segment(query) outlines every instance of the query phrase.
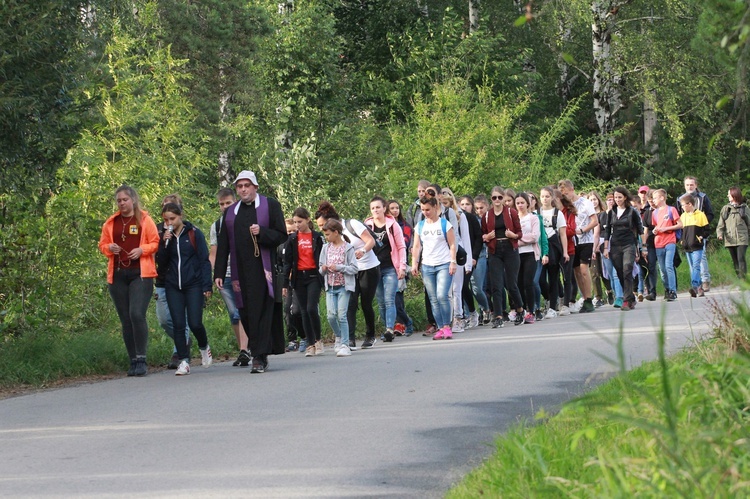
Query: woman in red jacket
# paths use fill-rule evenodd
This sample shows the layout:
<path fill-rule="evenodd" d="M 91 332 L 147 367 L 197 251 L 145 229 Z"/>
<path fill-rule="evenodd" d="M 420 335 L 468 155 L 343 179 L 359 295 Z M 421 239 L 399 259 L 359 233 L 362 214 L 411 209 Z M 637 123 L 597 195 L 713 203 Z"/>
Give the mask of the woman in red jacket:
<path fill-rule="evenodd" d="M 555 189 L 555 196 L 563 207 L 562 212 L 566 221 L 567 251 L 569 257 L 567 261 L 561 262 L 563 273 L 564 296 L 559 315 L 564 316 L 570 314 L 569 304 L 574 301 L 573 291 L 575 279 L 573 265 L 575 253 L 575 247 L 576 219 L 577 211 L 574 204 L 561 194 L 559 190 Z"/>
<path fill-rule="evenodd" d="M 148 329 L 146 314 L 153 290 L 153 279 L 157 276 L 154 256 L 158 248 L 159 238 L 155 223 L 142 208 L 137 192 L 131 186 L 123 185 L 116 190 L 115 197 L 119 211 L 107 219 L 103 226 L 99 242 L 99 249 L 109 259 L 107 280 L 109 291 L 116 308 L 122 327 L 122 335 L 130 361 L 128 376 L 143 376 L 147 374 L 146 358 L 148 339 Z"/>
<path fill-rule="evenodd" d="M 501 187 L 495 186 L 491 192 L 492 207 L 485 213 L 481 223 L 483 241 L 487 244 L 488 254 L 488 272 L 490 280 L 493 308 L 495 317 L 492 322 L 492 328 L 503 327 L 502 309 L 503 297 L 503 289 L 507 290 L 511 306 L 516 309 L 515 325 L 523 324 L 523 309 L 522 300 L 517 283 L 520 264 L 520 258 L 518 252 L 518 240 L 522 235 L 521 225 L 516 210 L 505 205 L 504 200 L 505 192 Z"/>

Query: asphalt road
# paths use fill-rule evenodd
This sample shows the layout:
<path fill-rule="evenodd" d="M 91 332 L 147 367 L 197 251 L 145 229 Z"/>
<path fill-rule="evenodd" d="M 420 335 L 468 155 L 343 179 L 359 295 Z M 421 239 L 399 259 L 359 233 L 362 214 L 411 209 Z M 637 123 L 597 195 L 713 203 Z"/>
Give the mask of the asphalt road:
<path fill-rule="evenodd" d="M 536 324 L 494 329 L 486 326 L 455 334 L 455 340 L 433 341 L 418 334 L 337 359 L 331 350 L 311 359 L 298 352 L 270 358 L 270 370 L 260 375 L 222 362 L 206 369 L 194 365 L 190 376 L 177 377 L 169 370 L 140 378 L 125 378 L 35 393 L 0 401 L 0 496 L 101 497 L 129 495 L 211 497 L 441 497 L 458 479 L 492 453 L 495 436 L 521 419 L 530 418 L 540 409 L 553 410 L 617 368 L 598 356 L 616 357 L 614 343 L 622 325 L 629 368 L 656 357 L 656 331 L 664 313 L 669 351 L 676 351 L 710 329 L 710 301 L 681 294 L 677 302 L 641 302 L 635 311 L 625 313 L 606 305 L 594 313 L 547 320 Z M 729 291 L 713 290 L 711 298 L 726 299 Z"/>

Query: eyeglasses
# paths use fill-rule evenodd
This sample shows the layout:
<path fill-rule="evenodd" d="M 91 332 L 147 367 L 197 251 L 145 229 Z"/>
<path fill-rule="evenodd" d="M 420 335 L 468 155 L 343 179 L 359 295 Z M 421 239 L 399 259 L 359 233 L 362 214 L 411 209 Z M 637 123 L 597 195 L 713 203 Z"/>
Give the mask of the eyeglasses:
<path fill-rule="evenodd" d="M 498 196 L 495 195 L 491 196 L 491 199 L 494 200 L 499 200 L 503 199 L 503 196 Z"/>

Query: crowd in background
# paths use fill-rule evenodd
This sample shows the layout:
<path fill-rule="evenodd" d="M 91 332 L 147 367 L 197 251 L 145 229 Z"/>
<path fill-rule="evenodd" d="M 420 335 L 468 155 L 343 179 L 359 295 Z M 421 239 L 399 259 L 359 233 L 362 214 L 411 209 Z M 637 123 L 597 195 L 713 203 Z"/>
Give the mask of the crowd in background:
<path fill-rule="evenodd" d="M 325 353 L 319 307 L 321 294 L 325 293 L 326 317 L 334 334 L 333 353 L 346 358 L 354 351 L 413 334 L 417 327 L 405 309 L 404 291 L 410 286 L 422 286 L 427 323 L 418 329 L 434 340 L 451 340 L 454 334 L 481 326 L 527 325 L 611 306 L 630 312 L 642 300 L 656 301 L 660 282 L 664 301 L 678 300 L 677 268 L 685 258 L 690 269 L 689 297 L 700 298 L 712 288 L 706 241 L 715 236 L 729 250 L 738 278 L 745 278 L 750 216 L 740 189 L 732 186 L 718 215 L 693 176 L 684 178 L 685 192 L 670 203 L 666 190 L 643 185 L 634 196 L 622 185 L 607 193 L 577 191 L 569 179 L 533 192 L 517 192 L 497 186 L 487 194 L 455 196 L 452 190 L 423 179 L 417 183 L 416 199 L 407 203 L 375 196 L 369 202 L 370 216 L 362 220 L 342 217 L 331 203 L 323 200 L 313 212 L 299 206 L 285 219 L 277 200 L 260 195 L 254 172 L 242 171 L 235 181 L 235 189 L 222 189 L 216 197 L 222 214 L 211 227 L 208 243 L 200 230 L 183 218 L 182 201 L 178 195 L 165 196 L 158 226 L 143 209 L 134 189 L 125 185 L 116 191 L 118 210 L 104 225 L 99 247 L 109 259 L 108 283 L 131 362 L 128 376 L 146 375 L 147 329 L 145 315 L 155 285 L 158 321 L 176 345 L 169 365 L 179 375 L 190 374 L 190 332 L 196 337 L 203 367 L 211 366 L 212 357 L 201 313 L 215 285 L 221 292 L 240 349 L 234 366 L 252 366 L 253 372 L 265 372 L 269 355 L 298 351 L 311 358 Z M 364 338 L 358 346 L 356 339 L 358 308 L 364 317 Z M 376 308 L 384 327 L 381 335 L 376 335 Z"/>

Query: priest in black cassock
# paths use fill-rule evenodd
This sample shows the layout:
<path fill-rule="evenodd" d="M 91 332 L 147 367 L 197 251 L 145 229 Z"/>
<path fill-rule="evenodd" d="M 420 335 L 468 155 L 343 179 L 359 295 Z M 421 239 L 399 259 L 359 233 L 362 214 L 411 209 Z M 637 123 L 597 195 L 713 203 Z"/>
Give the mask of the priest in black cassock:
<path fill-rule="evenodd" d="M 241 352 L 239 359 L 243 367 L 252 361 L 252 373 L 264 373 L 268 365 L 268 355 L 285 353 L 285 341 L 283 329 L 283 308 L 281 292 L 274 289 L 276 248 L 287 240 L 285 221 L 280 203 L 275 199 L 258 194 L 258 183 L 254 172 L 244 170 L 236 177 L 235 186 L 239 201 L 225 209 L 218 240 L 214 277 L 217 287 L 222 290 L 228 264 L 231 269 L 231 280 L 236 302 L 244 329 L 248 337 L 249 352 Z"/>

